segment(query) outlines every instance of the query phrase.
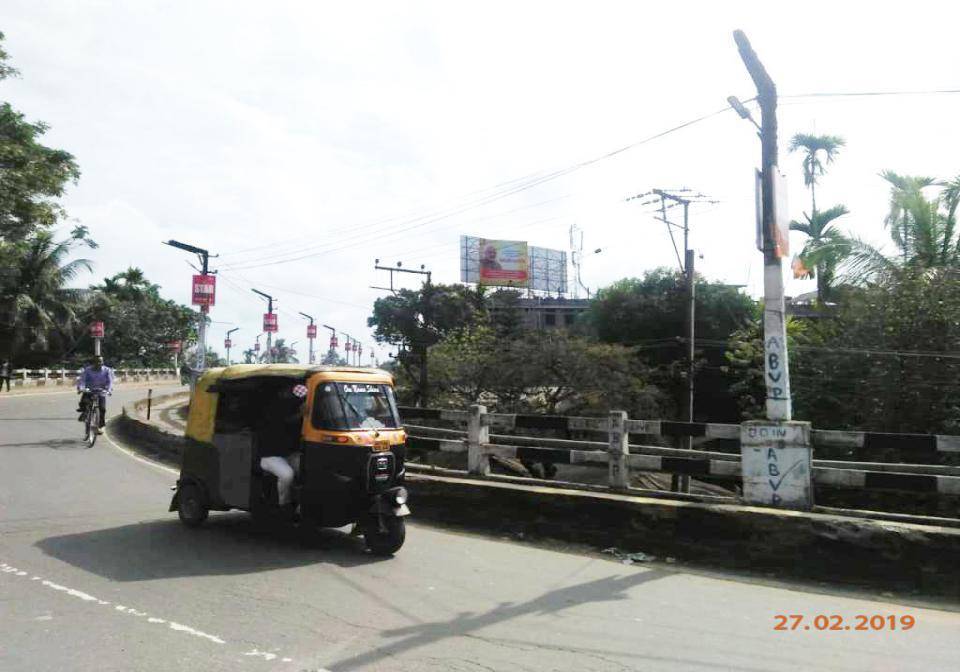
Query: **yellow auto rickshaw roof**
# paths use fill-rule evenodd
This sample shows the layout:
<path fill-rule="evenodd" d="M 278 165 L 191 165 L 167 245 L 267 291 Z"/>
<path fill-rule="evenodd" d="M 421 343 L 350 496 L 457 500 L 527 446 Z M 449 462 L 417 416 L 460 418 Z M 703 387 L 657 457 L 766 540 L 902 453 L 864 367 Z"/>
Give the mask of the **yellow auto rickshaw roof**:
<path fill-rule="evenodd" d="M 327 374 L 322 378 L 347 382 L 369 381 L 392 384 L 393 380 L 389 373 L 380 369 L 359 367 L 292 364 L 239 364 L 226 367 L 220 367 L 207 370 L 203 375 L 201 379 L 210 384 L 219 380 L 239 380 L 247 378 L 269 376 L 299 378 L 311 376 L 318 373 Z"/>

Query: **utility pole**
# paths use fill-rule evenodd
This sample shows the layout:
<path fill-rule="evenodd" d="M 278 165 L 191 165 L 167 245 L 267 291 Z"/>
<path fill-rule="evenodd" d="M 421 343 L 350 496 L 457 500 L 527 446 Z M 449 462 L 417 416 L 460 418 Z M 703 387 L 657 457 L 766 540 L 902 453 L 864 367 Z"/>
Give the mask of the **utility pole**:
<path fill-rule="evenodd" d="M 230 353 L 232 345 L 231 334 L 240 329 L 237 327 L 232 329 L 228 330 L 225 340 L 225 346 L 227 357 L 227 366 L 231 365 Z"/>
<path fill-rule="evenodd" d="M 741 57 L 757 89 L 757 99 L 761 112 L 760 136 L 761 140 L 761 236 L 764 259 L 764 349 L 767 419 L 777 421 L 791 421 L 792 414 L 786 334 L 783 278 L 780 255 L 785 242 L 777 240 L 776 189 L 778 185 L 777 94 L 776 87 L 744 33 L 738 30 L 733 33 Z"/>
<path fill-rule="evenodd" d="M 189 252 L 197 254 L 201 263 L 200 276 L 194 276 L 192 303 L 200 306 L 200 316 L 198 332 L 199 347 L 198 345 L 197 369 L 202 371 L 205 367 L 206 349 L 206 324 L 210 306 L 215 305 L 215 278 L 211 276 L 209 269 L 209 259 L 211 255 L 208 250 L 174 240 L 168 240 L 164 244 Z"/>
<path fill-rule="evenodd" d="M 314 317 L 302 312 L 298 313 L 309 320 L 309 324 L 307 330 L 307 335 L 309 346 L 309 364 L 315 364 L 314 346 L 314 342 L 317 332 L 316 326 L 314 323 Z"/>
<path fill-rule="evenodd" d="M 267 363 L 273 363 L 272 340 L 272 333 L 276 332 L 278 327 L 276 316 L 273 311 L 273 303 L 274 299 L 272 296 L 258 290 L 251 288 L 251 291 L 267 299 L 268 303 L 268 312 L 264 316 L 263 329 L 267 334 Z"/>
<path fill-rule="evenodd" d="M 658 214 L 655 218 L 665 223 L 676 255 L 679 268 L 684 277 L 685 292 L 687 305 L 684 340 L 686 344 L 687 386 L 683 404 L 683 418 L 688 422 L 694 421 L 695 364 L 695 305 L 696 301 L 695 282 L 695 252 L 689 247 L 689 211 L 691 204 L 706 203 L 716 203 L 701 193 L 693 193 L 689 188 L 671 190 L 657 189 L 626 199 L 631 200 L 650 197 L 640 205 L 659 205 Z M 672 490 L 682 492 L 689 492 L 689 476 L 674 474 L 672 478 Z M 683 224 L 679 225 L 669 219 L 667 210 L 675 207 L 683 207 Z M 683 247 L 684 253 L 682 262 L 673 232 L 674 228 L 682 230 L 683 236 Z M 692 436 L 682 437 L 682 448 L 692 449 Z"/>
<path fill-rule="evenodd" d="M 777 123 L 777 94 L 775 85 L 743 32 L 738 30 L 733 34 L 740 55 L 758 91 L 757 101 L 761 111 L 761 170 L 759 176 L 760 207 L 758 244 L 764 255 L 764 365 L 767 420 L 748 421 L 741 424 L 741 471 L 744 499 L 747 503 L 809 510 L 813 504 L 811 423 L 793 421 L 792 417 L 781 258 L 789 254 L 788 217 L 785 206 L 786 188 L 778 170 Z M 753 121 L 748 110 L 731 96 L 728 101 L 741 117 Z"/>
<path fill-rule="evenodd" d="M 395 267 L 380 266 L 380 259 L 375 259 L 375 270 L 385 270 L 390 272 L 390 288 L 376 287 L 371 288 L 389 291 L 396 294 L 394 287 L 393 272 L 410 273 L 427 276 L 421 290 L 421 312 L 425 330 L 430 323 L 431 316 L 432 286 L 432 273 L 422 265 L 419 270 L 402 268 L 402 262 L 398 261 Z M 428 398 L 429 381 L 428 376 L 428 347 L 426 341 L 411 343 L 412 348 L 418 354 L 419 364 L 419 383 L 418 406 L 425 406 Z"/>

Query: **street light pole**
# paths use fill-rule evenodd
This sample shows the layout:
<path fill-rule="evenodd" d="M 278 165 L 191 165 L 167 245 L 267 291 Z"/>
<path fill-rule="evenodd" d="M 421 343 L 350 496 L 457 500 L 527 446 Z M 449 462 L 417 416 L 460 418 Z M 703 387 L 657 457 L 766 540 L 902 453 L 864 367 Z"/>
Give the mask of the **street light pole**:
<path fill-rule="evenodd" d="M 227 366 L 231 366 L 230 349 L 231 351 L 232 342 L 230 338 L 231 334 L 240 329 L 237 327 L 229 330 L 226 335 L 226 340 L 225 347 L 227 355 Z"/>
<path fill-rule="evenodd" d="M 315 332 L 314 327 L 314 317 L 302 312 L 298 313 L 309 320 L 308 336 L 309 348 L 309 364 L 315 364 L 314 349 Z"/>
<path fill-rule="evenodd" d="M 267 341 L 266 345 L 267 349 L 267 363 L 273 363 L 272 344 L 272 340 L 273 326 L 264 324 L 267 335 Z M 256 289 L 251 288 L 251 291 L 267 299 L 268 303 L 268 314 L 273 316 L 273 297 Z M 271 329 L 267 329 L 268 325 Z"/>
<path fill-rule="evenodd" d="M 775 205 L 777 197 L 775 193 L 778 157 L 777 134 L 777 88 L 744 33 L 738 30 L 733 33 L 741 57 L 757 89 L 757 99 L 761 112 L 760 134 L 762 150 L 761 165 L 761 235 L 764 260 L 764 350 L 767 418 L 776 421 L 791 421 L 792 414 L 785 318 L 784 288 L 780 252 L 776 237 L 777 218 Z"/>
<path fill-rule="evenodd" d="M 207 315 L 209 311 L 209 304 L 204 305 L 200 304 L 200 314 L 201 312 L 198 331 L 199 349 L 197 360 L 197 369 L 202 371 L 205 367 L 206 351 L 206 327 Z M 197 254 L 201 263 L 201 275 L 204 276 L 210 275 L 209 268 L 209 259 L 211 255 L 208 250 L 174 240 L 168 240 L 164 244 L 192 253 Z"/>

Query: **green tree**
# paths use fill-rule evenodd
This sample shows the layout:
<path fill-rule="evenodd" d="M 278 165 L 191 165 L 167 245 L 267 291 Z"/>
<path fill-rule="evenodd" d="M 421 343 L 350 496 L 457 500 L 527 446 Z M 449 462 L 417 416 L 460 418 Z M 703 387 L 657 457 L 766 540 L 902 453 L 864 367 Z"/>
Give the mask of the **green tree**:
<path fill-rule="evenodd" d="M 55 240 L 51 233 L 44 231 L 35 234 L 21 245 L 21 253 L 17 256 L 13 274 L 14 281 L 0 286 L 0 305 L 6 316 L 4 323 L 8 326 L 0 335 L 0 350 L 12 360 L 23 354 L 24 349 L 28 348 L 43 358 L 49 358 L 52 337 L 62 345 L 72 340 L 72 331 L 79 324 L 77 310 L 79 295 L 77 290 L 66 289 L 64 285 L 78 277 L 81 272 L 91 270 L 90 261 L 85 259 L 67 260 L 77 239 Z"/>
<path fill-rule="evenodd" d="M 420 290 L 399 290 L 393 295 L 377 299 L 374 305 L 372 316 L 368 318 L 368 326 L 373 327 L 376 340 L 381 343 L 388 343 L 398 348 L 396 360 L 412 383 L 412 393 L 418 404 L 427 405 L 429 398 L 429 375 L 427 361 L 428 350 L 452 332 L 475 324 L 485 313 L 482 293 L 462 285 L 436 285 L 427 282 Z"/>
<path fill-rule="evenodd" d="M 884 221 L 897 251 L 894 255 L 888 256 L 872 245 L 856 238 L 849 239 L 848 257 L 844 272 L 850 282 L 875 282 L 920 270 L 933 271 L 957 268 L 960 264 L 960 232 L 957 227 L 957 210 L 960 203 L 960 177 L 948 182 L 940 182 L 928 177 L 904 176 L 886 170 L 881 176 L 890 184 L 891 191 L 889 212 Z M 928 197 L 926 191 L 932 188 L 941 188 L 939 195 Z"/>
<path fill-rule="evenodd" d="M 816 279 L 818 302 L 822 303 L 827 300 L 837 274 L 837 270 L 849 252 L 849 243 L 845 235 L 835 225 L 835 220 L 849 213 L 845 206 L 838 205 L 821 212 L 815 210 L 813 216 L 804 214 L 805 222 L 791 221 L 790 229 L 805 234 L 807 239 L 799 256 L 806 271 L 803 276 Z"/>
<path fill-rule="evenodd" d="M 324 354 L 321 360 L 321 365 L 334 366 L 346 366 L 348 361 L 340 355 L 335 350 L 331 349 Z"/>
<path fill-rule="evenodd" d="M 272 347 L 272 363 L 300 363 L 296 356 L 296 351 L 289 346 L 284 338 L 277 338 Z M 261 361 L 267 361 L 267 352 L 261 356 Z"/>
<path fill-rule="evenodd" d="M 181 341 L 188 344 L 196 343 L 199 314 L 187 307 L 161 297 L 159 286 L 150 282 L 139 268 L 130 268 L 103 280 L 102 284 L 90 287 L 90 298 L 84 311 L 85 322 L 101 320 L 105 323 L 106 335 L 103 344 L 105 356 L 116 366 L 141 367 L 159 367 L 167 365 L 171 357 L 166 344 L 171 341 Z"/>
<path fill-rule="evenodd" d="M 794 134 L 789 147 L 790 152 L 800 151 L 804 152 L 802 164 L 805 184 L 811 189 L 811 217 L 815 217 L 817 212 L 815 191 L 818 179 L 825 174 L 825 165 L 831 164 L 840 150 L 845 144 L 845 140 L 839 136 L 804 134 Z"/>
<path fill-rule="evenodd" d="M 664 268 L 646 272 L 643 277 L 621 280 L 601 290 L 592 304 L 587 319 L 600 341 L 634 347 L 641 361 L 652 369 L 650 382 L 665 393 L 674 403 L 661 409 L 668 414 L 675 414 L 682 406 L 687 374 L 685 341 L 687 304 L 684 275 Z M 697 342 L 696 362 L 695 411 L 697 417 L 716 421 L 733 420 L 739 417 L 739 408 L 729 389 L 729 382 L 722 368 L 725 364 L 724 351 L 730 335 L 745 326 L 758 313 L 755 302 L 735 287 L 720 283 L 712 283 L 696 276 L 695 331 Z"/>
<path fill-rule="evenodd" d="M 73 156 L 68 152 L 43 146 L 39 141 L 49 128 L 43 122 L 30 122 L 7 102 L 0 103 L 0 244 L 0 249 L 5 255 L 12 254 L 10 247 L 29 238 L 34 233 L 52 228 L 64 219 L 65 213 L 57 201 L 68 183 L 77 181 L 80 173 Z M 18 73 L 7 63 L 8 55 L 2 48 L 3 33 L 0 33 L 0 81 Z M 0 266 L 5 262 L 0 256 Z"/>
<path fill-rule="evenodd" d="M 613 409 L 627 410 L 634 417 L 655 417 L 659 412 L 660 393 L 648 383 L 647 370 L 631 350 L 625 346 L 596 343 L 560 330 L 527 333 L 517 339 L 503 339 L 489 323 L 452 333 L 430 350 L 429 361 L 436 399 L 442 404 L 458 407 L 481 402 L 500 412 L 529 412 L 583 414 L 605 413 Z"/>

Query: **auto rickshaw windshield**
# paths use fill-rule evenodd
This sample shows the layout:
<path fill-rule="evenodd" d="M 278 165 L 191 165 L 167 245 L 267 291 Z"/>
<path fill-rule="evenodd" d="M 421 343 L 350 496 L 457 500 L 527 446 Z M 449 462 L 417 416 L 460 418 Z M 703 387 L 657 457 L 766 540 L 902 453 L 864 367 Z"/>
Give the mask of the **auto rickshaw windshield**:
<path fill-rule="evenodd" d="M 346 383 L 324 382 L 317 387 L 312 414 L 312 422 L 315 428 L 330 430 L 373 429 L 395 429 L 400 427 L 400 423 L 393 391 L 390 385 L 362 383 Z"/>

